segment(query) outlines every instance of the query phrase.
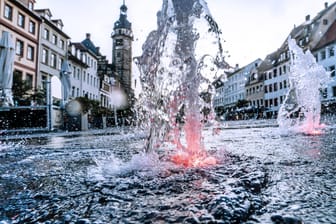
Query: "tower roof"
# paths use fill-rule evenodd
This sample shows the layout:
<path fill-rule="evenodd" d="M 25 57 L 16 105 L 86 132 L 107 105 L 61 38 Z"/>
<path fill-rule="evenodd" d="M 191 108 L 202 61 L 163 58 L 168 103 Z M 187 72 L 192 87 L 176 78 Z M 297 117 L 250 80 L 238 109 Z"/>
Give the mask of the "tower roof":
<path fill-rule="evenodd" d="M 120 15 L 119 20 L 117 20 L 114 24 L 114 29 L 122 28 L 131 29 L 131 25 L 132 25 L 127 19 L 127 9 L 128 9 L 126 5 L 125 6 L 125 1 L 124 1 L 122 6 L 120 8 Z"/>
<path fill-rule="evenodd" d="M 81 44 L 83 44 L 86 48 L 97 56 L 99 56 L 100 55 L 99 48 L 97 48 L 91 40 L 91 34 L 89 33 L 86 34 L 86 39 L 81 42 Z"/>

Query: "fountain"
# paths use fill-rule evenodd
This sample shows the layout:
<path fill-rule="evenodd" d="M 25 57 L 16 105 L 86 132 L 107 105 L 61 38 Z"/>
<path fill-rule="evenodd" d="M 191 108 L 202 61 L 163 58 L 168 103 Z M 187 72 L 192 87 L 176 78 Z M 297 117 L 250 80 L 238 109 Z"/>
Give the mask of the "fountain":
<path fill-rule="evenodd" d="M 323 135 L 279 135 L 276 127 L 227 129 L 215 136 L 210 128 L 203 128 L 205 122 L 212 122 L 211 99 L 213 93 L 212 80 L 226 68 L 220 41 L 220 33 L 203 0 L 164 0 L 162 9 L 158 14 L 158 29 L 150 34 L 144 46 L 143 55 L 136 59 L 142 74 L 143 88 L 138 115 L 142 118 L 139 122 L 146 132 L 125 128 L 121 133 L 119 129 L 93 130 L 85 132 L 69 132 L 41 133 L 26 135 L 0 136 L 0 223 L 272 223 L 321 223 L 336 223 L 335 192 L 331 190 L 336 184 L 334 164 L 336 152 L 335 128 L 325 129 Z M 298 79 L 291 78 L 291 90 L 282 109 L 282 127 L 288 124 L 299 125 L 310 113 L 319 111 L 318 103 L 313 107 L 302 103 L 301 96 L 309 94 L 301 86 L 314 86 L 311 79 L 306 80 L 305 73 L 322 83 L 315 75 L 325 73 L 304 54 L 290 41 L 292 61 L 291 71 L 295 77 L 301 75 Z M 319 126 L 319 113 L 311 117 L 315 128 Z M 297 121 L 294 116 L 295 112 L 304 114 Z M 164 148 L 164 156 L 168 155 L 169 161 L 163 160 L 161 152 Z M 309 95 L 311 103 L 318 99 L 314 89 L 314 99 Z M 149 137 L 143 154 L 144 142 L 149 131 Z M 218 153 L 214 157 L 210 149 Z M 172 165 L 171 161 L 179 165 Z"/>
<path fill-rule="evenodd" d="M 321 105 L 320 94 L 320 90 L 327 84 L 329 75 L 321 65 L 318 65 L 314 57 L 308 49 L 306 53 L 297 45 L 294 39 L 288 38 L 288 44 L 290 55 L 290 70 L 289 77 L 290 87 L 284 102 L 280 107 L 278 119 L 278 123 L 281 130 L 289 130 L 295 132 L 315 135 L 316 134 L 320 134 L 323 126 L 320 122 Z"/>
<path fill-rule="evenodd" d="M 228 65 L 224 60 L 223 51 L 221 43 L 221 33 L 217 24 L 212 17 L 204 0 L 164 0 L 162 9 L 157 15 L 158 27 L 156 31 L 151 32 L 143 46 L 143 55 L 135 60 L 140 70 L 143 87 L 143 95 L 140 101 L 141 109 L 146 116 L 147 122 L 142 122 L 148 124 L 145 128 L 150 130 L 146 151 L 158 150 L 161 146 L 168 148 L 168 144 L 173 147 L 174 154 L 171 158 L 174 162 L 187 166 L 199 166 L 216 164 L 215 158 L 207 155 L 202 139 L 202 128 L 204 122 L 210 122 L 213 116 L 211 106 L 212 98 L 214 91 L 212 84 L 214 80 Z"/>

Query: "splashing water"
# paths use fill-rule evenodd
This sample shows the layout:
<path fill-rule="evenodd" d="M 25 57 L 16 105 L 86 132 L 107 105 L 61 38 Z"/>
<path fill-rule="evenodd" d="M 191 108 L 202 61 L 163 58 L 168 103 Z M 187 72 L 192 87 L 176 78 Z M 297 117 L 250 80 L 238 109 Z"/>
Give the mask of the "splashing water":
<path fill-rule="evenodd" d="M 211 104 L 214 91 L 212 84 L 216 76 L 224 74 L 224 70 L 229 67 L 224 59 L 220 36 L 221 32 L 212 17 L 204 0 L 163 0 L 162 10 L 158 12 L 157 17 L 158 29 L 150 33 L 143 47 L 143 55 L 135 59 L 140 71 L 143 91 L 140 101 L 143 122 L 150 131 L 148 142 L 145 150 L 150 151 L 159 149 L 162 145 L 173 144 L 176 154 L 172 156 L 172 161 L 187 166 L 200 166 L 214 164 L 216 160 L 208 156 L 202 141 L 202 121 L 209 121 L 213 116 Z"/>
<path fill-rule="evenodd" d="M 281 130 L 288 130 L 300 133 L 314 135 L 321 134 L 323 126 L 320 122 L 321 104 L 320 95 L 320 91 L 327 83 L 329 79 L 329 75 L 321 65 L 318 65 L 314 57 L 308 49 L 305 54 L 303 51 L 296 43 L 294 39 L 288 38 L 288 44 L 291 62 L 290 63 L 290 70 L 289 77 L 290 87 L 285 100 L 279 109 L 278 123 Z"/>

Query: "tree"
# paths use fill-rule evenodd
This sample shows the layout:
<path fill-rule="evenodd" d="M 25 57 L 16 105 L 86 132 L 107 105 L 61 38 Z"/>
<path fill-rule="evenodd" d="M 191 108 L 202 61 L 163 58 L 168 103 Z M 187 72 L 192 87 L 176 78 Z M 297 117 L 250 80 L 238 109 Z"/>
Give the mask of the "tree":
<path fill-rule="evenodd" d="M 88 99 L 90 98 L 84 97 L 78 97 L 74 100 L 76 100 L 81 104 L 82 112 L 85 114 L 89 111 L 95 108 L 98 108 L 100 103 L 99 101 Z"/>

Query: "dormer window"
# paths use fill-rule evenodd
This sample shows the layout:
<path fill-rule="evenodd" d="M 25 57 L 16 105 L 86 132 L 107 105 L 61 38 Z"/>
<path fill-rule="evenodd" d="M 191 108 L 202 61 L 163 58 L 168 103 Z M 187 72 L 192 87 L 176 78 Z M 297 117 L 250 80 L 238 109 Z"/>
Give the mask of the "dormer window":
<path fill-rule="evenodd" d="M 76 49 L 74 45 L 72 45 L 71 48 L 71 54 L 75 56 L 76 52 Z"/>
<path fill-rule="evenodd" d="M 76 56 L 79 60 L 81 56 L 80 54 L 80 50 L 78 48 L 76 51 Z"/>
<path fill-rule="evenodd" d="M 28 9 L 32 11 L 33 11 L 34 7 L 34 6 L 33 2 L 29 1 L 28 4 Z"/>

